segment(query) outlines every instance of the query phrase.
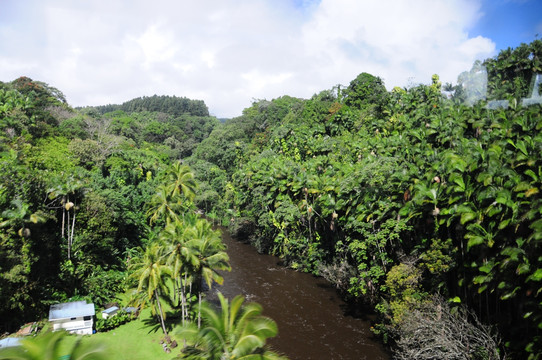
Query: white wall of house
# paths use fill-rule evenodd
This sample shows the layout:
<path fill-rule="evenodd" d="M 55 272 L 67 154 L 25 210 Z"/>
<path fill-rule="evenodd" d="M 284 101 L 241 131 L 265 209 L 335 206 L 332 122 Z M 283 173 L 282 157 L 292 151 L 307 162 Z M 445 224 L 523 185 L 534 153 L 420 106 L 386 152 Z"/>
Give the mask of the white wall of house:
<path fill-rule="evenodd" d="M 93 316 L 87 316 L 85 317 L 79 317 L 68 319 L 58 319 L 50 322 L 53 327 L 53 331 L 64 329 L 71 333 L 85 335 L 91 335 L 93 330 Z M 87 320 L 84 319 L 87 318 Z"/>

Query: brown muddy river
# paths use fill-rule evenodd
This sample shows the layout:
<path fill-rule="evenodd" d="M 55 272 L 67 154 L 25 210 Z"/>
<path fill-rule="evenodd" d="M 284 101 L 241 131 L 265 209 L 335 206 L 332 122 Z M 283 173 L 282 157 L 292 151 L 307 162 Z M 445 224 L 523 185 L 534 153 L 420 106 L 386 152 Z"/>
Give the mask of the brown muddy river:
<path fill-rule="evenodd" d="M 292 270 L 279 265 L 280 259 L 273 256 L 260 254 L 251 246 L 232 239 L 225 228 L 221 228 L 233 271 L 224 273 L 224 285 L 214 285 L 212 292 L 220 291 L 229 299 L 242 293 L 248 301 L 254 301 L 262 304 L 265 314 L 276 321 L 279 329 L 279 335 L 268 342 L 275 351 L 287 356 L 293 360 L 318 359 L 353 359 L 387 360 L 391 358 L 380 343 L 374 338 L 369 329 L 370 321 L 345 315 L 346 306 L 334 289 L 325 279 Z"/>

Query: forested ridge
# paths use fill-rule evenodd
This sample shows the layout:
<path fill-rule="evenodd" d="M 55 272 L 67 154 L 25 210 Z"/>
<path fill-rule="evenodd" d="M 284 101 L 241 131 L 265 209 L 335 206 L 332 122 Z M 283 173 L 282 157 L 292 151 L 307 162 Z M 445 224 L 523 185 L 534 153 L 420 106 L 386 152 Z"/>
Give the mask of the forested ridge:
<path fill-rule="evenodd" d="M 138 248 L 151 249 L 157 238 L 173 234 L 166 203 L 160 203 L 161 184 L 175 179 L 173 167 L 181 158 L 195 176 L 194 196 L 186 196 L 176 203 L 186 215 L 198 208 L 228 226 L 240 240 L 248 241 L 260 250 L 280 256 L 289 267 L 325 277 L 358 309 L 374 308 L 379 316 L 372 331 L 390 345 L 399 359 L 463 358 L 484 359 L 541 357 L 542 305 L 542 199 L 540 193 L 542 173 L 541 103 L 522 107 L 521 99 L 531 96 L 535 74 L 542 73 L 542 41 L 537 40 L 473 65 L 470 74 L 479 74 L 481 64 L 487 69 L 487 99 L 468 104 L 468 72 L 460 75 L 457 84 L 441 84 L 436 74 L 429 85 L 416 85 L 387 91 L 381 78 L 363 72 L 350 82 L 302 99 L 285 96 L 276 99 L 256 101 L 238 117 L 222 123 L 210 116 L 204 102 L 174 97 L 144 97 L 119 105 L 72 109 L 59 89 L 24 77 L 0 85 L 0 227 L 0 329 L 11 331 L 22 323 L 43 315 L 50 303 L 88 297 L 100 307 L 128 285 L 131 259 L 144 257 Z M 508 100 L 508 108 L 487 109 L 490 100 Z M 155 217 L 161 204 L 164 217 Z"/>
<path fill-rule="evenodd" d="M 146 96 L 130 100 L 119 105 L 117 104 L 112 104 L 92 107 L 103 114 L 119 110 L 131 113 L 145 111 L 167 113 L 174 116 L 180 116 L 185 114 L 189 114 L 195 116 L 209 116 L 208 108 L 202 100 L 192 100 L 184 97 L 170 96 L 162 96 L 154 95 L 150 97 Z"/>

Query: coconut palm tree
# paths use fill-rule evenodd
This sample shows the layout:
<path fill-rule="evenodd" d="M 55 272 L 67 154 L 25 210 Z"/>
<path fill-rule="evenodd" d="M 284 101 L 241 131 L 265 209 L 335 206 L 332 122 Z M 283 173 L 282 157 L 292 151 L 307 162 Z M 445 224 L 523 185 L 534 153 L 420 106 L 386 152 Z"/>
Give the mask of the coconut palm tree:
<path fill-rule="evenodd" d="M 138 280 L 138 285 L 135 298 L 132 302 L 139 306 L 144 307 L 148 301 L 153 304 L 152 312 L 158 315 L 164 334 L 167 335 L 167 331 L 164 320 L 165 316 L 161 306 L 160 293 L 167 293 L 166 279 L 171 275 L 170 268 L 165 264 L 164 247 L 156 242 L 147 247 L 141 258 L 135 260 L 130 264 L 130 268 L 134 271 L 131 276 Z"/>
<path fill-rule="evenodd" d="M 150 217 L 150 221 L 151 225 L 157 222 L 161 219 L 165 219 L 167 225 L 179 218 L 179 214 L 180 210 L 179 202 L 177 198 L 171 195 L 170 190 L 168 186 L 163 184 L 158 186 L 156 192 L 152 197 L 150 201 L 149 208 L 147 212 L 147 216 Z"/>
<path fill-rule="evenodd" d="M 177 162 L 169 167 L 166 172 L 166 179 L 164 184 L 158 186 L 156 193 L 151 199 L 150 208 L 147 213 L 150 218 L 151 224 L 157 221 L 164 216 L 167 224 L 180 217 L 179 215 L 195 197 L 196 184 L 193 173 L 188 166 L 182 164 Z"/>
<path fill-rule="evenodd" d="M 90 343 L 88 342 L 82 343 L 80 337 L 71 348 L 67 348 L 63 343 L 65 336 L 65 332 L 60 331 L 58 332 L 51 332 L 31 338 L 26 338 L 21 341 L 20 346 L 13 347 L 0 350 L 0 360 L 6 359 L 17 360 L 57 360 L 67 356 L 71 360 L 106 360 L 107 358 L 103 345 L 96 342 Z"/>
<path fill-rule="evenodd" d="M 194 174 L 188 166 L 182 165 L 180 161 L 178 161 L 168 168 L 167 175 L 168 188 L 172 197 L 183 195 L 183 196 L 190 201 L 194 201 L 193 200 L 195 196 L 195 192 L 197 185 L 194 178 Z"/>
<path fill-rule="evenodd" d="M 177 219 L 173 222 L 167 225 L 160 234 L 160 238 L 164 243 L 166 247 L 167 264 L 171 267 L 172 277 L 174 280 L 174 286 L 181 294 L 181 307 L 183 324 L 188 311 L 186 308 L 186 286 L 189 278 L 197 267 L 199 263 L 199 259 L 197 255 L 197 249 L 191 240 L 191 227 L 187 226 Z M 182 278 L 184 273 L 185 277 L 184 282 Z"/>
<path fill-rule="evenodd" d="M 225 250 L 225 246 L 221 238 L 220 232 L 213 230 L 210 223 L 204 219 L 199 219 L 191 229 L 191 233 L 192 239 L 190 243 L 197 249 L 197 256 L 198 260 L 196 270 L 196 276 L 199 281 L 198 286 L 199 307 L 198 312 L 198 327 L 200 326 L 201 316 L 201 305 L 203 288 L 202 283 L 205 282 L 210 289 L 214 281 L 219 284 L 223 284 L 223 278 L 218 271 L 223 270 L 230 271 L 229 257 Z"/>
<path fill-rule="evenodd" d="M 280 360 L 284 358 L 266 348 L 266 340 L 279 334 L 276 323 L 271 319 L 262 315 L 262 306 L 256 303 L 250 303 L 243 306 L 244 298 L 238 294 L 230 303 L 222 294 L 218 293 L 221 309 L 218 313 L 209 303 L 204 302 L 202 306 L 202 315 L 203 325 L 199 330 L 193 322 L 177 331 L 179 335 L 187 339 L 191 345 L 184 348 L 178 358 L 189 359 L 207 359 L 211 360 L 232 359 L 240 359 Z"/>

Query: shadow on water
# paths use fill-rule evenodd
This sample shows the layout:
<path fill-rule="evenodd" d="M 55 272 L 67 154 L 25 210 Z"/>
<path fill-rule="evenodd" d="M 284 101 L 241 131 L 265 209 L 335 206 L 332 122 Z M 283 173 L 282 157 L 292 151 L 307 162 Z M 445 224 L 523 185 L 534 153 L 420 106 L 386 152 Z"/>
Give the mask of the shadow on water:
<path fill-rule="evenodd" d="M 369 316 L 357 311 L 342 300 L 333 286 L 324 279 L 309 274 L 297 272 L 279 265 L 281 261 L 277 257 L 259 254 L 252 246 L 232 239 L 226 229 L 220 228 L 229 254 L 232 271 L 224 273 L 224 282 L 223 286 L 215 285 L 209 297 L 211 301 L 216 300 L 216 292 L 220 291 L 229 299 L 239 294 L 243 294 L 247 300 L 260 303 L 264 308 L 264 314 L 274 319 L 278 323 L 279 335 L 269 341 L 273 349 L 293 359 L 373 359 L 377 360 L 390 358 L 383 346 L 375 339 L 370 331 Z"/>

